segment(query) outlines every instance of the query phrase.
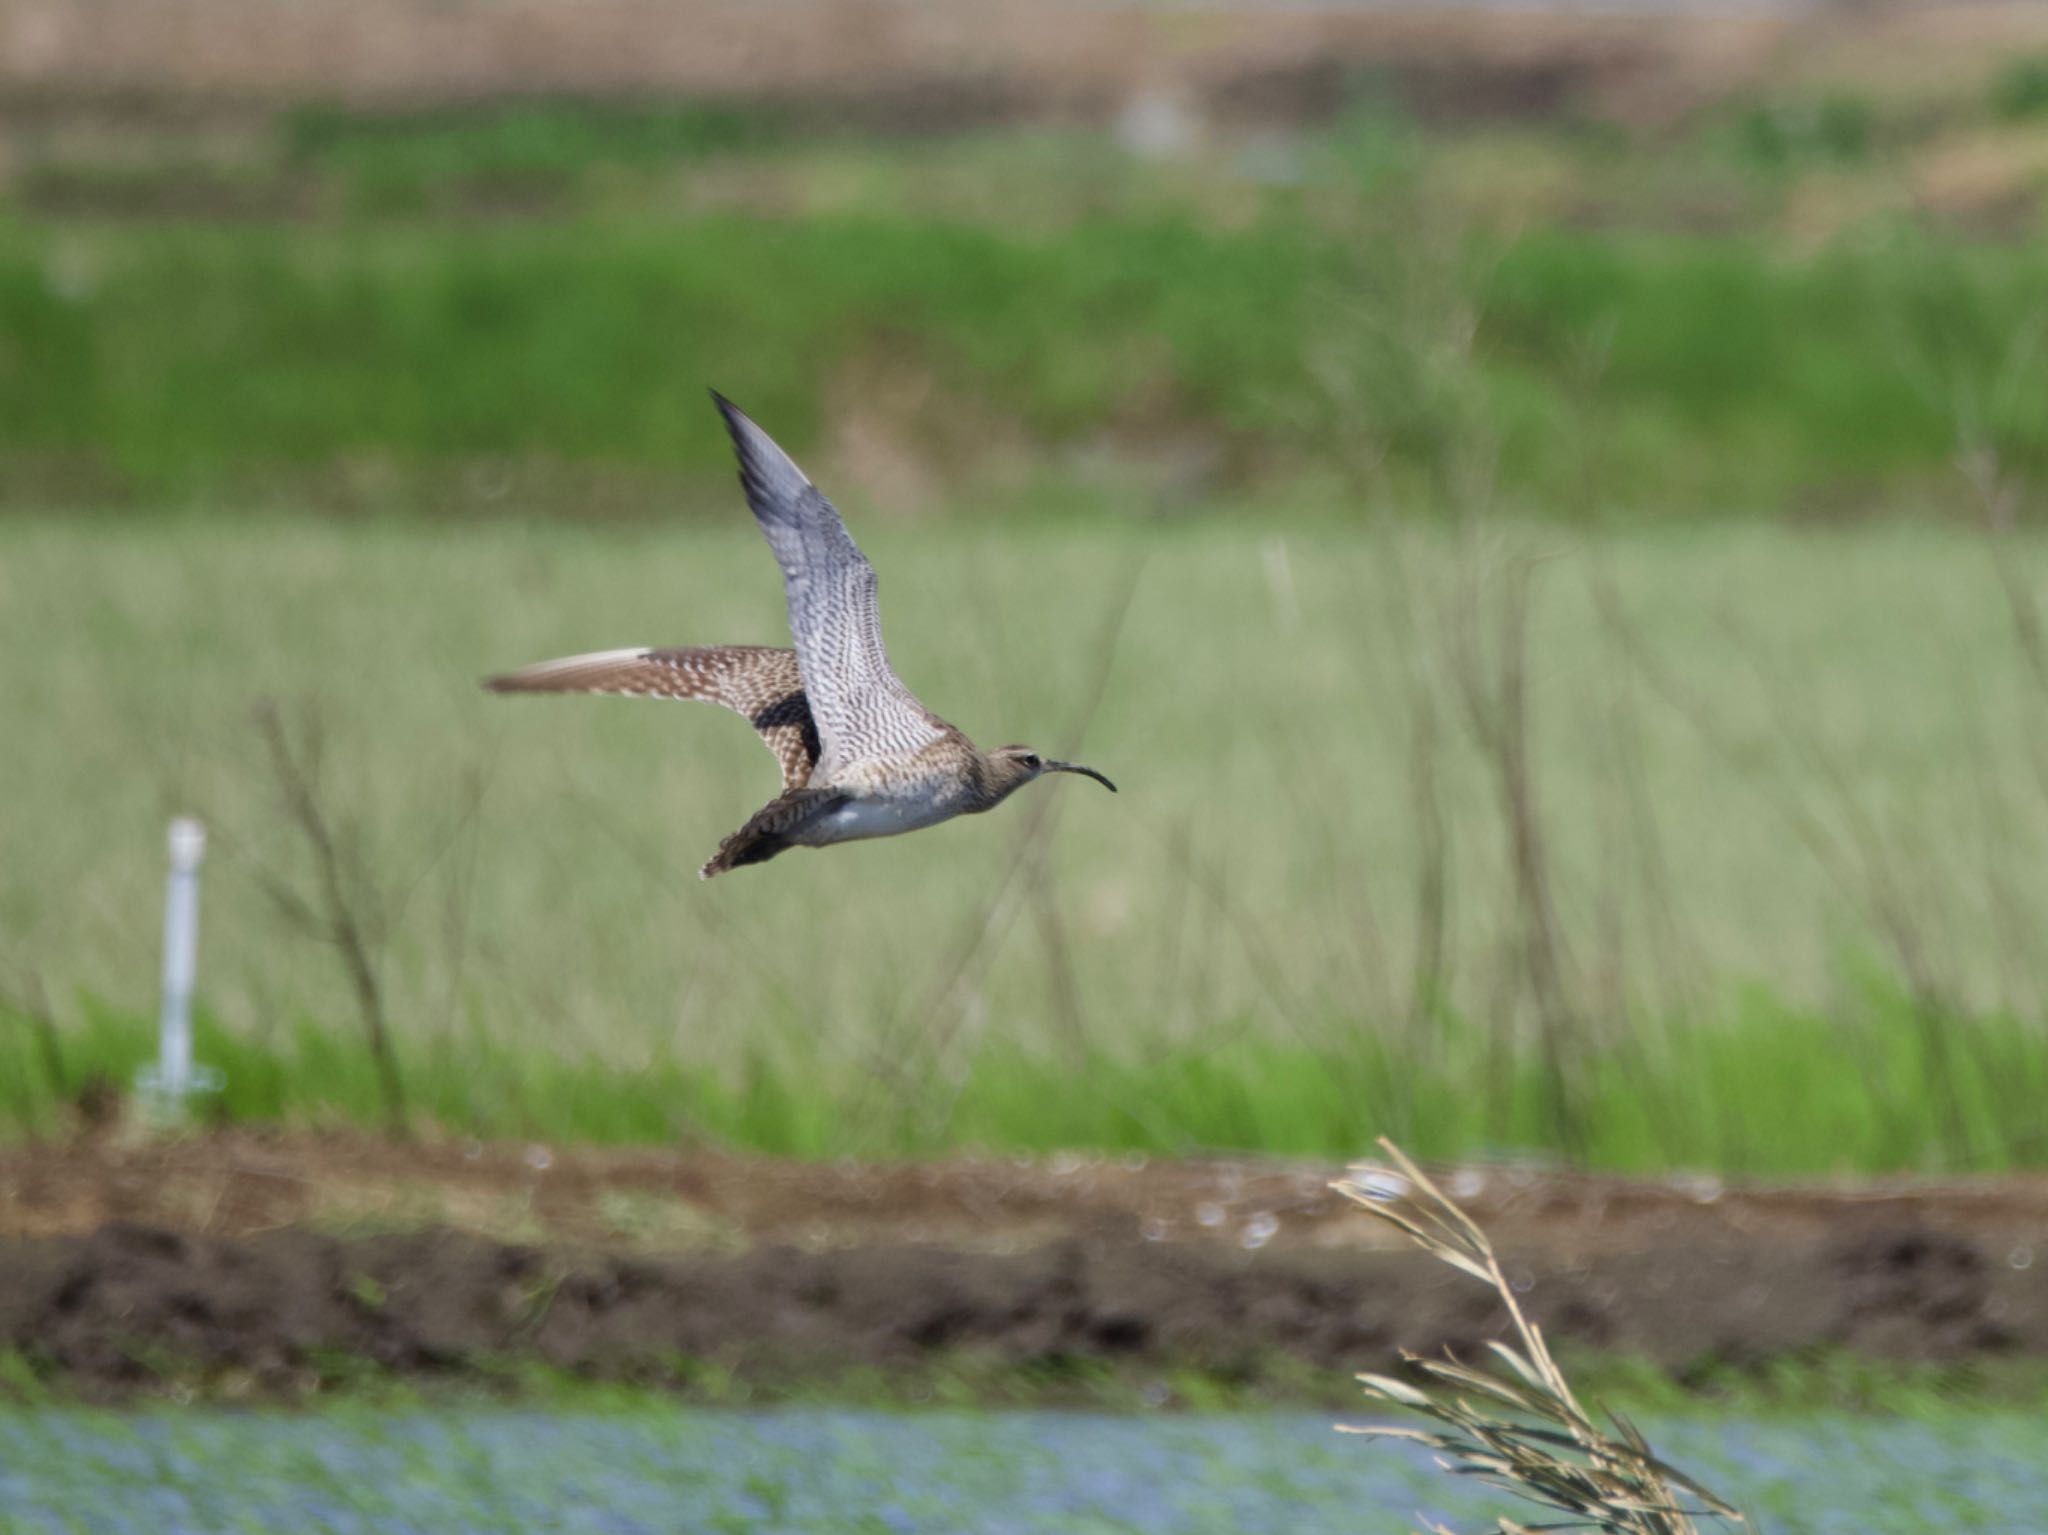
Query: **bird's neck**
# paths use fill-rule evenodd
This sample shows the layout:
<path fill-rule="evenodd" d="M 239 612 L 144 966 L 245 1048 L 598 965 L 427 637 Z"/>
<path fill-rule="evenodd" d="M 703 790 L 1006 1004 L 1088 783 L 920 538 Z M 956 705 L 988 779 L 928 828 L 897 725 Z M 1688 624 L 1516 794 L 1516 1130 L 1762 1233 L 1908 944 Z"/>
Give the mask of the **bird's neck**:
<path fill-rule="evenodd" d="M 1029 780 L 1029 773 L 1012 759 L 989 756 L 977 750 L 967 777 L 971 807 L 968 813 L 978 813 L 994 808 Z"/>

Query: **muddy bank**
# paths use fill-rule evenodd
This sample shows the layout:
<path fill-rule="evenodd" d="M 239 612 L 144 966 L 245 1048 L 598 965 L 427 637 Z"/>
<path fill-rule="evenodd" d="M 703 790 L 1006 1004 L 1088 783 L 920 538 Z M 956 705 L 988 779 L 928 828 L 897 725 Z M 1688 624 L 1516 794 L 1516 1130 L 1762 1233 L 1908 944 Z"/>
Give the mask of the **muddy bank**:
<path fill-rule="evenodd" d="M 1283 122 L 1328 115 L 1367 70 L 1408 78 L 1422 105 L 1487 111 L 1549 111 L 1587 97 L 1640 96 L 1648 76 L 1672 90 L 1755 71 L 1803 22 L 1801 5 L 1755 6 L 1729 17 L 1658 3 L 1481 11 L 1432 3 L 1292 8 L 1228 3 L 1184 10 L 1167 26 L 1141 8 L 1058 3 L 1045 7 L 944 7 L 904 0 L 845 7 L 830 0 L 794 0 L 769 8 L 726 0 L 651 6 L 647 0 L 544 0 L 515 7 L 433 0 L 385 0 L 334 9 L 279 6 L 266 0 L 198 0 L 173 16 L 140 0 L 0 0 L 0 78 L 29 110 L 72 102 L 204 112 L 298 100 L 413 107 L 512 98 L 687 96 L 715 100 L 822 102 L 886 125 L 940 130 L 1020 118 L 1101 117 L 1145 89 L 1163 86 L 1220 114 Z"/>
<path fill-rule="evenodd" d="M 121 1395 L 194 1372 L 260 1393 L 303 1391 L 340 1357 L 408 1375 L 458 1376 L 529 1362 L 596 1378 L 684 1384 L 707 1367 L 773 1384 L 855 1370 L 906 1371 L 961 1356 L 1003 1367 L 1189 1369 L 1253 1379 L 1280 1367 L 1341 1372 L 1390 1365 L 1400 1351 L 1473 1350 L 1503 1322 L 1487 1292 L 1402 1248 L 1324 1189 L 1332 1168 L 1270 1163 L 1052 1160 L 831 1168 L 681 1153 L 557 1153 L 535 1146 L 389 1145 L 366 1139 L 226 1135 L 166 1143 L 93 1139 L 0 1152 L 0 1342 L 44 1377 L 91 1394 Z M 2048 1357 L 2048 1189 L 2038 1179 L 1746 1190 L 1697 1181 L 1654 1184 L 1487 1167 L 1446 1173 L 1490 1231 L 1532 1311 L 1562 1342 L 1656 1361 L 1681 1375 L 1831 1350 L 1902 1362 Z"/>
<path fill-rule="evenodd" d="M 121 1222 L 84 1237 L 17 1240 L 0 1246 L 0 1340 L 41 1375 L 95 1395 L 144 1389 L 191 1372 L 269 1393 L 303 1390 L 339 1355 L 403 1374 L 457 1375 L 529 1361 L 596 1378 L 682 1384 L 706 1365 L 771 1381 L 913 1367 L 960 1354 L 1006 1366 L 1136 1365 L 1254 1379 L 1285 1363 L 1335 1372 L 1391 1365 L 1399 1349 L 1470 1351 L 1501 1328 L 1498 1304 L 1484 1291 L 1408 1254 L 1338 1249 L 1245 1253 L 1214 1246 L 1072 1239 L 1005 1254 L 897 1244 L 816 1251 L 773 1245 L 731 1255 L 627 1255 L 550 1251 L 446 1230 L 350 1239 L 294 1230 L 241 1239 L 200 1237 Z M 1748 1365 L 1825 1348 L 1903 1360 L 1952 1360 L 1991 1354 L 2048 1355 L 2048 1298 L 2041 1279 L 1956 1238 L 1907 1227 L 1799 1248 L 1671 1249 L 1568 1263 L 1518 1260 L 1512 1271 L 1534 1313 L 1563 1341 L 1653 1359 L 1678 1372 Z"/>

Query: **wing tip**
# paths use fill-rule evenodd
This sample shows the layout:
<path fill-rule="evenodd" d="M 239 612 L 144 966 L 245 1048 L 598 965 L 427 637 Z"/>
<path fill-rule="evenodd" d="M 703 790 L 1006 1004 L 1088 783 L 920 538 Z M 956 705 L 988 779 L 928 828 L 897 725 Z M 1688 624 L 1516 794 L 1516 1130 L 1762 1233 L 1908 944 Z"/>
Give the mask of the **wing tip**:
<path fill-rule="evenodd" d="M 806 473 L 761 425 L 714 387 L 707 390 L 722 416 L 737 459 L 742 487 L 758 514 L 777 501 L 795 495 L 814 484 Z"/>
<path fill-rule="evenodd" d="M 643 646 L 582 653 L 537 663 L 509 672 L 487 676 L 480 684 L 485 690 L 498 693 L 530 691 L 548 691 L 550 682 L 570 674 L 609 664 L 613 665 L 647 659 L 652 648 Z"/>
<path fill-rule="evenodd" d="M 741 408 L 714 387 L 707 390 L 722 418 L 729 434 L 743 461 L 749 456 L 750 439 L 755 436 L 767 437 L 766 432 Z"/>

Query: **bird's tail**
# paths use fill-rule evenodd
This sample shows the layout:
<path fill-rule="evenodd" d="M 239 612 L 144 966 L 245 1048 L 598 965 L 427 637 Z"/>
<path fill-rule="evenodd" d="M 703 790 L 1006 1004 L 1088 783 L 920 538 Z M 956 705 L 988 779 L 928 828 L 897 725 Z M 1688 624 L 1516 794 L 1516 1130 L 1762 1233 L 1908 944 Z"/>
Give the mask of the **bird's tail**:
<path fill-rule="evenodd" d="M 800 845 L 797 834 L 812 821 L 846 804 L 846 795 L 831 790 L 800 788 L 789 791 L 762 807 L 742 827 L 724 839 L 716 853 L 699 870 L 700 879 L 708 879 L 737 868 L 769 860 L 790 847 Z"/>

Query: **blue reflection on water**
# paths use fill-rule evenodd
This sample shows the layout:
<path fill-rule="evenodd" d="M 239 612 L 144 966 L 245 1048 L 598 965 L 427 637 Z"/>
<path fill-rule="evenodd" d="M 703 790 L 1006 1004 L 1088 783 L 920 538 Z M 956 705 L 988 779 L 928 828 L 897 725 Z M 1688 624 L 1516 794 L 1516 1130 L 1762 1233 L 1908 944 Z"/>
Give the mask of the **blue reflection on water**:
<path fill-rule="evenodd" d="M 904 1415 L 812 1409 L 744 1413 L 656 1407 L 634 1413 L 508 1409 L 301 1414 L 198 1410 L 125 1415 L 74 1409 L 0 1412 L 0 1529 L 140 1535 L 289 1530 L 370 1535 L 503 1535 L 523 1531 L 599 1535 L 756 1531 L 795 1535 L 1041 1535 L 1046 1532 L 1142 1532 L 1146 1535 L 1313 1535 L 1416 1528 L 1425 1516 L 1477 1528 L 1517 1508 L 1498 1494 L 1443 1476 L 1414 1448 L 1336 1436 L 1324 1416 L 1133 1417 L 1048 1413 Z M 1653 1443 L 1780 1531 L 1875 1535 L 1967 1528 L 2016 1535 L 2048 1528 L 2048 1425 L 2017 1415 L 1988 1414 L 1931 1423 L 1842 1418 L 1651 1424 Z"/>

